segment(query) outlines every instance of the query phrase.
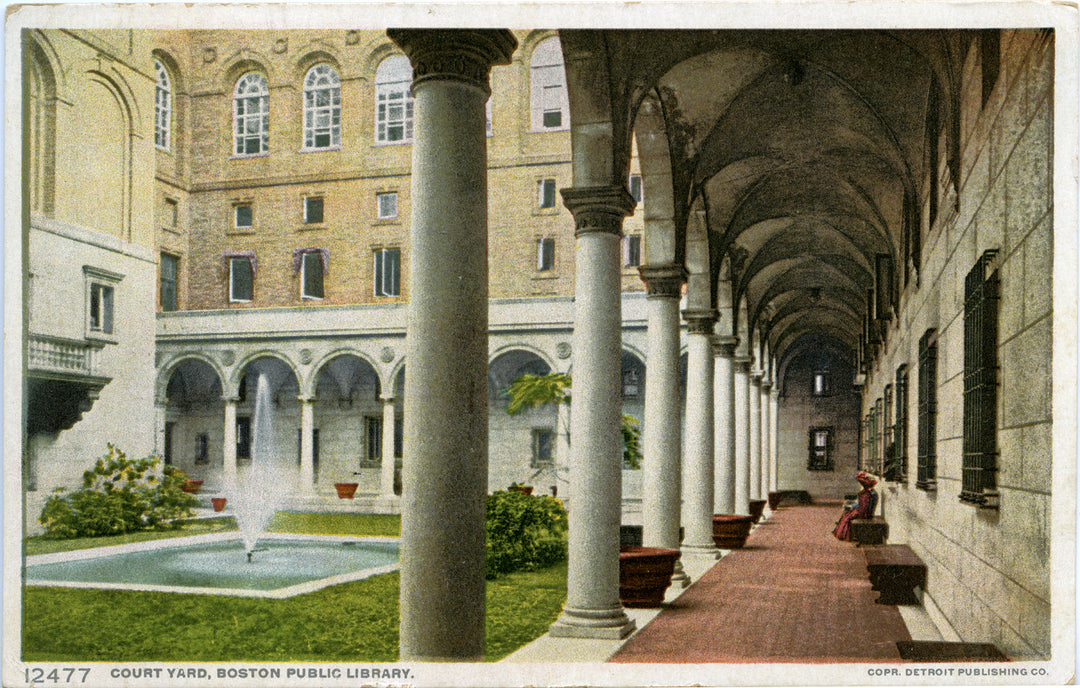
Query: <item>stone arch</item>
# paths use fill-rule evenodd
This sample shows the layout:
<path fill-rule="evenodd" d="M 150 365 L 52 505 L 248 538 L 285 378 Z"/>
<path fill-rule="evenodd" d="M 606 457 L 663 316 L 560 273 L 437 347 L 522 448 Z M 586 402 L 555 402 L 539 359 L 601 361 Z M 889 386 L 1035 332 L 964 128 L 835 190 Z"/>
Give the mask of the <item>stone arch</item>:
<path fill-rule="evenodd" d="M 278 85 L 278 76 L 270 65 L 270 61 L 256 51 L 244 47 L 225 61 L 219 70 L 216 81 L 224 94 L 231 96 L 240 77 L 249 72 L 258 72 L 266 77 L 268 88 L 272 90 L 274 86 Z"/>
<path fill-rule="evenodd" d="M 27 77 L 24 88 L 30 104 L 30 128 L 25 134 L 30 140 L 29 196 L 31 209 L 52 217 L 55 211 L 56 125 L 56 106 L 58 95 L 58 63 L 54 62 L 56 56 L 46 47 L 51 48 L 39 32 L 30 32 L 24 40 L 24 60 L 26 67 Z"/>
<path fill-rule="evenodd" d="M 682 195 L 684 191 L 681 179 L 674 179 L 667 130 L 661 100 L 652 91 L 638 109 L 634 123 L 634 132 L 642 178 L 643 196 L 645 200 L 645 252 L 650 266 L 668 265 L 681 266 L 685 260 L 685 233 L 678 228 L 686 222 L 686 202 Z"/>
<path fill-rule="evenodd" d="M 298 86 L 298 90 L 302 89 L 304 78 L 310 69 L 320 64 L 328 64 L 341 76 L 342 62 L 337 49 L 325 41 L 319 40 L 314 40 L 303 47 L 298 53 L 300 57 L 296 60 L 293 72 L 293 80 Z"/>
<path fill-rule="evenodd" d="M 515 342 L 501 346 L 494 350 L 489 355 L 489 365 L 497 358 L 508 352 L 516 350 L 526 351 L 536 356 L 540 359 L 554 372 L 556 366 L 549 354 L 539 347 L 529 343 L 523 342 Z"/>
<path fill-rule="evenodd" d="M 353 357 L 369 368 L 375 380 L 376 386 L 376 398 L 380 395 L 383 388 L 383 382 L 379 374 L 379 366 L 365 353 L 358 350 L 346 347 L 341 347 L 330 352 L 313 363 L 310 368 L 310 373 L 301 389 L 301 396 L 312 397 L 316 395 L 319 377 L 326 367 L 336 359 L 342 357 Z"/>
<path fill-rule="evenodd" d="M 223 390 L 223 394 L 227 397 L 231 396 L 235 397 L 239 391 L 240 381 L 246 373 L 247 367 L 253 362 L 259 359 L 268 358 L 277 360 L 290 370 L 300 390 L 307 388 L 311 385 L 300 372 L 294 362 L 285 355 L 279 352 L 262 349 L 250 353 L 237 362 L 228 378 L 227 385 Z"/>
<path fill-rule="evenodd" d="M 396 44 L 384 37 L 386 39 L 381 41 L 372 48 L 364 61 L 363 78 L 368 79 L 373 86 L 376 73 L 379 66 L 386 58 L 394 56 L 405 56 L 403 51 Z"/>
<path fill-rule="evenodd" d="M 213 357 L 200 352 L 183 352 L 172 357 L 159 368 L 156 378 L 154 387 L 155 399 L 162 399 L 166 397 L 167 389 L 173 374 L 178 367 L 188 361 L 197 361 L 210 367 L 216 374 L 222 384 L 224 396 L 224 382 L 226 378 L 225 371 Z"/>

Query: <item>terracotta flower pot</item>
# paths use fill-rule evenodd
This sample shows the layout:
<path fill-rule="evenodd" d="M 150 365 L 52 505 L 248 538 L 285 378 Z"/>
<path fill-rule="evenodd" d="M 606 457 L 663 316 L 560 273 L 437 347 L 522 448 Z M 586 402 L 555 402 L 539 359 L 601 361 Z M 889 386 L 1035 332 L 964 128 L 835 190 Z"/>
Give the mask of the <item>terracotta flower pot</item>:
<path fill-rule="evenodd" d="M 215 512 L 222 512 L 225 507 L 227 499 L 223 497 L 210 498 Z"/>
<path fill-rule="evenodd" d="M 713 539 L 717 547 L 724 549 L 739 549 L 744 546 L 754 522 L 752 517 L 747 515 L 725 515 L 713 515 Z"/>
<path fill-rule="evenodd" d="M 753 520 L 753 523 L 758 523 L 763 513 L 766 500 L 751 500 L 749 503 L 749 514 Z"/>
<path fill-rule="evenodd" d="M 656 607 L 661 605 L 666 590 L 670 584 L 674 569 L 675 562 L 681 556 L 679 551 L 666 549 L 628 546 L 620 549 L 620 599 L 625 607 Z"/>
<path fill-rule="evenodd" d="M 768 503 L 770 510 L 774 511 L 778 508 L 781 501 L 784 495 L 783 492 L 776 491 L 778 492 L 768 492 Z"/>
<path fill-rule="evenodd" d="M 353 499 L 355 493 L 358 487 L 358 483 L 352 483 L 340 482 L 338 483 L 334 483 L 335 488 L 340 499 Z"/>
<path fill-rule="evenodd" d="M 182 491 L 189 494 L 197 494 L 204 481 L 203 479 L 187 479 L 181 487 Z"/>
<path fill-rule="evenodd" d="M 510 485 L 509 490 L 521 493 L 525 495 L 531 495 L 533 491 L 533 486 Z"/>

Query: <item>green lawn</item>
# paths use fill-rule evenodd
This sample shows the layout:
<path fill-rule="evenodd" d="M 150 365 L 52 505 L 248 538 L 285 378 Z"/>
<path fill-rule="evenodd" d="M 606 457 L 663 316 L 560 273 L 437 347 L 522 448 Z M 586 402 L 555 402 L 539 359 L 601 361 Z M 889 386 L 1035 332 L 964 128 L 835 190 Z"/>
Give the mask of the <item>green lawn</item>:
<path fill-rule="evenodd" d="M 23 661 L 357 661 L 388 662 L 397 660 L 399 577 L 395 572 L 282 600 L 274 600 L 166 593 L 27 587 L 23 599 Z M 487 583 L 485 651 L 488 661 L 496 661 L 544 633 L 560 612 L 566 597 L 566 562 L 539 571 L 508 574 Z M 279 513 L 270 527 L 277 531 L 308 533 L 398 536 L 401 521 L 397 516 Z M 175 536 L 175 530 L 72 541 L 26 540 L 29 554 Z M 186 522 L 179 534 L 189 535 L 235 529 L 231 519 Z"/>
<path fill-rule="evenodd" d="M 170 538 L 236 530 L 235 521 L 230 517 L 182 521 L 174 528 L 160 530 L 140 531 L 120 535 L 60 540 L 51 540 L 38 535 L 24 539 L 24 552 L 27 556 L 57 552 Z"/>

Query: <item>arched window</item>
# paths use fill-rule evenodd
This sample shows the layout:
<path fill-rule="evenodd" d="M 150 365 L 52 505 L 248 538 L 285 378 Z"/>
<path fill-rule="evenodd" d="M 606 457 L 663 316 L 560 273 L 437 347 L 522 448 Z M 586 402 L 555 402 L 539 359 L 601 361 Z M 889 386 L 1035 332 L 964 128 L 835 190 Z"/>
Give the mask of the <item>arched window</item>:
<path fill-rule="evenodd" d="M 155 125 L 154 134 L 156 147 L 168 152 L 170 145 L 171 109 L 171 85 L 168 73 L 161 61 L 155 59 L 156 84 L 155 107 Z"/>
<path fill-rule="evenodd" d="M 341 147 L 340 79 L 336 71 L 327 64 L 320 64 L 309 70 L 305 78 L 303 95 L 304 137 L 304 149 L 313 150 L 335 148 Z"/>
<path fill-rule="evenodd" d="M 269 95 L 266 78 L 256 72 L 248 72 L 238 80 L 234 94 L 234 154 L 239 155 L 253 155 L 267 153 L 269 149 L 269 116 L 268 109 Z"/>
<path fill-rule="evenodd" d="M 391 56 L 381 62 L 376 73 L 376 143 L 407 143 L 412 141 L 413 131 L 413 100 L 411 92 L 412 70 L 408 59 L 403 56 Z"/>
<path fill-rule="evenodd" d="M 533 51 L 531 63 L 531 118 L 533 131 L 550 131 L 565 130 L 569 128 L 569 105 L 561 44 L 556 36 L 540 42 Z"/>

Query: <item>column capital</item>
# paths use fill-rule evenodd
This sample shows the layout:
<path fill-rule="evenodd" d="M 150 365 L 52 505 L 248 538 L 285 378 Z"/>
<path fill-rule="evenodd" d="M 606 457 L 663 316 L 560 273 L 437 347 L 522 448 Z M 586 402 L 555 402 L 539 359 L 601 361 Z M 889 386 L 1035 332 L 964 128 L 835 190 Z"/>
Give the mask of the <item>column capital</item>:
<path fill-rule="evenodd" d="M 686 282 L 688 274 L 685 267 L 673 265 L 644 265 L 639 267 L 639 273 L 642 280 L 646 282 L 649 297 L 655 297 L 680 298 L 682 285 Z"/>
<path fill-rule="evenodd" d="M 771 391 L 772 386 L 772 382 L 768 378 L 764 378 L 761 382 L 761 388 L 763 392 L 768 393 Z"/>
<path fill-rule="evenodd" d="M 590 233 L 605 233 L 621 236 L 623 218 L 632 214 L 636 203 L 624 186 L 603 187 L 574 187 L 561 190 L 564 204 L 571 212 L 575 219 L 575 237 Z"/>
<path fill-rule="evenodd" d="M 738 337 L 727 335 L 721 335 L 716 337 L 714 355 L 726 358 L 733 358 L 735 350 L 739 342 Z"/>
<path fill-rule="evenodd" d="M 387 34 L 409 57 L 413 70 L 413 87 L 426 81 L 445 80 L 464 82 L 478 87 L 490 95 L 489 76 L 491 65 L 509 64 L 513 53 L 517 46 L 517 40 L 510 31 L 502 29 L 473 30 L 469 29 L 388 29 Z"/>
<path fill-rule="evenodd" d="M 753 362 L 753 358 L 748 356 L 737 356 L 733 358 L 733 364 L 736 372 L 745 374 L 749 373 L 751 364 Z"/>
<path fill-rule="evenodd" d="M 306 395 L 302 394 L 297 396 L 297 401 L 302 404 L 309 404 L 315 401 L 315 395 Z"/>
<path fill-rule="evenodd" d="M 761 385 L 763 379 L 763 375 L 762 371 L 758 370 L 750 370 L 749 372 L 751 384 L 756 385 Z"/>
<path fill-rule="evenodd" d="M 223 402 L 227 405 L 231 405 L 235 406 L 239 401 L 239 396 L 238 395 L 234 396 L 223 396 Z"/>
<path fill-rule="evenodd" d="M 719 313 L 715 310 L 688 310 L 682 312 L 683 319 L 687 322 L 688 334 L 699 334 L 712 335 L 715 324 L 719 318 Z"/>
<path fill-rule="evenodd" d="M 394 396 L 382 396 L 378 399 L 384 404 L 391 404 L 395 403 L 396 399 Z"/>

